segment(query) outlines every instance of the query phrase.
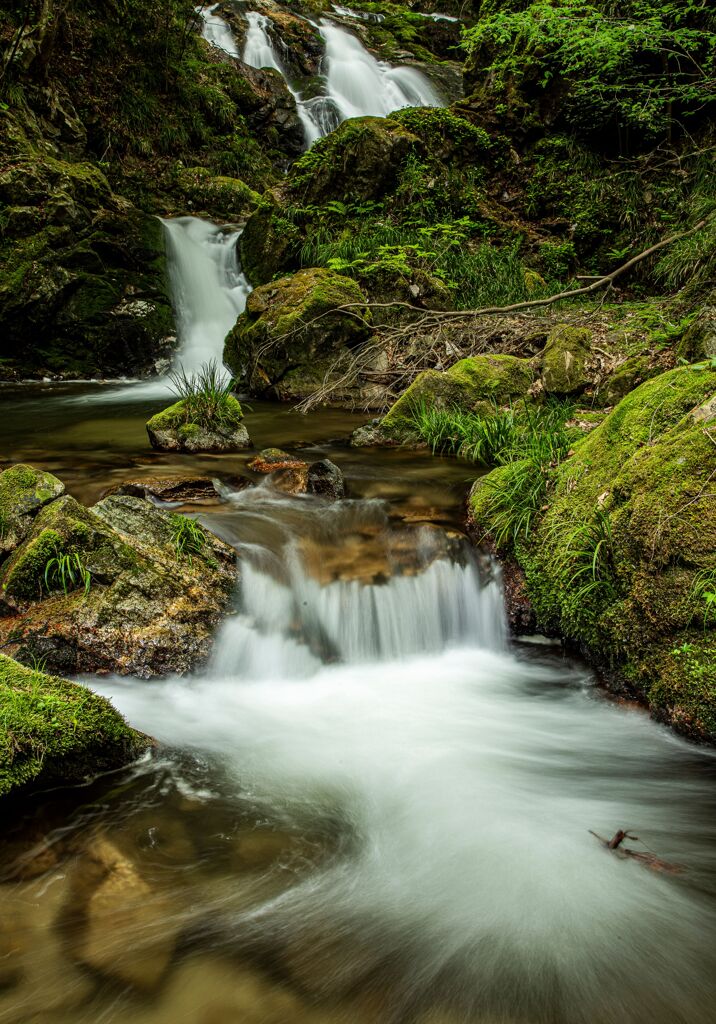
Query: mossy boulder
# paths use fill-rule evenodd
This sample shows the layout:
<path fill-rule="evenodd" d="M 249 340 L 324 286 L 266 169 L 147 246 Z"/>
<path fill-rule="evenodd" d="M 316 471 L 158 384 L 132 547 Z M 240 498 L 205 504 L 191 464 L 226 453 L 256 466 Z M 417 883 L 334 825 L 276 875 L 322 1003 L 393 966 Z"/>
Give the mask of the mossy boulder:
<path fill-rule="evenodd" d="M 0 653 L 0 797 L 32 785 L 80 782 L 97 774 L 129 763 L 151 743 L 150 739 L 131 729 L 109 701 L 78 685 L 24 666 Z"/>
<path fill-rule="evenodd" d="M 160 222 L 113 192 L 103 172 L 93 163 L 59 159 L 48 144 L 35 144 L 16 123 L 14 133 L 8 127 L 9 113 L 3 115 L 4 141 L 8 143 L 6 169 L 0 171 L 0 342 L 0 366 L 3 377 L 31 376 L 102 377 L 153 373 L 169 355 L 175 343 L 174 321 L 166 283 L 164 235 Z"/>
<path fill-rule="evenodd" d="M 716 423 L 716 370 L 686 367 L 660 374 L 629 393 L 596 428 L 574 446 L 573 454 L 551 473 L 547 504 L 538 529 L 515 545 L 514 553 L 525 570 L 528 590 L 542 628 L 558 631 L 580 645 L 617 687 L 644 700 L 655 713 L 691 736 L 716 740 L 716 662 L 714 658 L 716 620 L 704 595 L 716 588 L 716 448 L 712 437 Z M 474 490 L 471 502 L 475 521 L 487 524 L 507 490 L 509 467 L 492 471 Z"/>
<path fill-rule="evenodd" d="M 146 427 L 152 447 L 159 450 L 195 452 L 224 452 L 240 450 L 249 446 L 251 442 L 243 420 L 243 413 L 239 400 L 229 395 L 223 404 L 220 418 L 216 417 L 200 422 L 192 421 L 195 414 L 186 400 L 181 400 L 156 414 L 147 422 Z"/>
<path fill-rule="evenodd" d="M 0 643 L 9 654 L 28 664 L 41 658 L 50 670 L 64 674 L 101 670 L 145 676 L 187 671 L 208 656 L 215 627 L 230 599 L 236 580 L 235 555 L 231 548 L 185 517 L 162 511 L 139 497 L 112 495 L 88 510 L 67 494 L 42 507 L 33 520 L 29 534 L 0 567 Z"/>
<path fill-rule="evenodd" d="M 302 398 L 316 391 L 332 372 L 340 372 L 340 366 L 369 335 L 368 314 L 363 293 L 355 281 L 324 268 L 304 270 L 254 290 L 248 297 L 246 308 L 225 340 L 224 361 L 233 374 L 240 388 L 254 394 L 269 394 L 282 400 Z M 344 312 L 338 308 L 347 305 L 352 308 Z"/>
<path fill-rule="evenodd" d="M 177 191 L 183 195 L 188 206 L 194 213 L 201 212 L 221 220 L 242 220 L 248 217 L 257 207 L 260 202 L 260 196 L 240 179 L 213 174 L 208 168 L 199 166 L 180 169 L 177 173 L 176 182 Z"/>
<path fill-rule="evenodd" d="M 634 355 L 621 362 L 599 388 L 597 396 L 599 403 L 609 406 L 618 403 L 631 391 L 646 380 L 659 372 L 659 367 L 653 365 L 648 355 Z"/>
<path fill-rule="evenodd" d="M 464 358 L 445 371 L 428 370 L 421 373 L 386 414 L 380 424 L 380 431 L 386 440 L 401 443 L 413 443 L 418 440 L 414 417 L 416 410 L 422 407 L 446 409 L 453 407 L 489 415 L 496 407 L 525 396 L 535 379 L 531 361 L 508 355 L 487 354 Z"/>
<path fill-rule="evenodd" d="M 64 494 L 64 484 L 57 478 L 48 473 L 23 464 L 18 464 L 0 473 L 0 560 L 17 546 L 28 534 L 32 526 L 33 519 L 42 507 Z"/>
<path fill-rule="evenodd" d="M 548 337 L 543 355 L 542 372 L 545 392 L 557 395 L 568 395 L 580 392 L 590 383 L 587 368 L 591 353 L 591 332 L 585 328 L 563 325 L 555 328 Z"/>

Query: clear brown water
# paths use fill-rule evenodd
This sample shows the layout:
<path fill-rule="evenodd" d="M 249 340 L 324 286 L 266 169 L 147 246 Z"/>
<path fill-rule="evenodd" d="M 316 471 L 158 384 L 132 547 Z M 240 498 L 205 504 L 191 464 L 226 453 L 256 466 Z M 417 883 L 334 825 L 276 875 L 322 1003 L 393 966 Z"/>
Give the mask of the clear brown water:
<path fill-rule="evenodd" d="M 347 577 L 382 551 L 386 559 L 433 541 L 414 521 L 458 526 L 470 467 L 422 453 L 354 451 L 344 441 L 363 416 L 328 410 L 305 418 L 273 405 L 255 403 L 246 423 L 257 447 L 307 445 L 310 458 L 331 457 L 346 473 L 352 500 L 339 508 L 254 489 L 200 512 L 241 549 L 245 591 L 219 638 L 217 662 L 199 678 L 152 683 L 108 679 L 90 681 L 162 745 L 143 762 L 79 788 L 49 792 L 8 810 L 0 843 L 0 1022 L 150 1024 L 329 1024 L 708 1024 L 716 995 L 716 839 L 713 754 L 684 743 L 637 711 L 604 700 L 586 669 L 552 650 L 504 644 L 494 604 L 495 590 L 463 554 L 439 556 L 422 573 L 376 586 L 367 612 L 363 585 L 322 580 L 294 558 L 310 543 L 319 563 L 344 559 Z M 190 472 L 227 477 L 245 472 L 249 455 L 179 458 L 150 452 L 143 423 L 162 401 L 95 403 L 92 387 L 36 387 L 0 394 L 0 445 L 5 462 L 24 460 L 57 473 L 76 497 L 89 504 L 120 479 Z M 588 830 L 607 835 L 628 826 L 658 855 L 681 866 L 679 874 L 658 874 L 604 852 Z M 315 619 L 343 645 L 323 663 L 281 631 L 291 615 L 307 630 Z M 374 610 L 397 621 L 389 639 L 372 640 Z M 296 606 L 280 610 L 289 591 Z"/>

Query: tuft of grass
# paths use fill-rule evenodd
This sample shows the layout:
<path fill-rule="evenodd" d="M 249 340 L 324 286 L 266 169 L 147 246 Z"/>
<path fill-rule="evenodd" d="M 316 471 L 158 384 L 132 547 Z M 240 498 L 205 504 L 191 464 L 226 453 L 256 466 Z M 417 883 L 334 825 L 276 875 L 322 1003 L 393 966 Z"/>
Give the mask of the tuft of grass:
<path fill-rule="evenodd" d="M 694 578 L 692 586 L 692 597 L 701 602 L 704 626 L 705 630 L 712 619 L 716 621 L 716 568 L 710 568 L 699 571 Z"/>
<path fill-rule="evenodd" d="M 185 516 L 175 515 L 172 526 L 172 540 L 177 561 L 182 557 L 186 557 L 191 561 L 193 555 L 203 555 L 207 542 L 206 534 L 203 529 L 195 520 Z"/>
<path fill-rule="evenodd" d="M 552 531 L 552 539 L 559 541 L 555 546 L 556 558 L 561 561 L 566 574 L 570 573 L 568 584 L 570 588 L 574 587 L 577 601 L 589 601 L 597 604 L 616 598 L 617 592 L 614 568 L 614 544 L 608 514 L 600 508 L 595 510 L 593 519 L 570 528 L 566 533 L 562 524 L 557 524 Z"/>
<path fill-rule="evenodd" d="M 59 553 L 48 560 L 45 565 L 44 574 L 44 583 L 48 592 L 60 588 L 66 596 L 70 590 L 81 586 L 86 596 L 90 591 L 92 580 L 91 572 L 85 565 L 79 553 L 73 553 Z"/>
<path fill-rule="evenodd" d="M 527 459 L 544 468 L 562 460 L 570 447 L 570 434 L 564 425 L 573 413 L 573 405 L 567 402 L 551 402 L 539 407 L 532 407 L 525 402 L 518 408 L 511 406 L 504 409 L 495 408 L 494 414 L 484 417 L 457 407 L 442 409 L 428 406 L 424 401 L 413 409 L 413 420 L 419 434 L 431 447 L 434 453 L 441 452 L 455 455 L 484 466 L 498 466 Z"/>
<path fill-rule="evenodd" d="M 170 374 L 172 389 L 177 397 L 183 401 L 185 422 L 197 424 L 209 428 L 216 426 L 232 426 L 236 418 L 236 407 L 233 391 L 234 383 L 232 378 L 225 373 L 216 360 L 212 360 L 193 373 L 187 373 L 183 368 Z"/>

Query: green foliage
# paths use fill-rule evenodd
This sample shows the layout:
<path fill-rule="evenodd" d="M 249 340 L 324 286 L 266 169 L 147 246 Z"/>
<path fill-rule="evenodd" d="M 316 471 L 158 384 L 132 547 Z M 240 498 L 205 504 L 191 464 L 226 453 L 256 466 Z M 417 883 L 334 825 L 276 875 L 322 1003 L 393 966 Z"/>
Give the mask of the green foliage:
<path fill-rule="evenodd" d="M 216 360 L 211 360 L 194 373 L 187 373 L 183 367 L 170 375 L 173 391 L 182 403 L 181 411 L 185 424 L 196 424 L 208 428 L 219 426 L 234 426 L 236 418 L 236 401 L 233 395 L 233 379 L 223 372 Z"/>
<path fill-rule="evenodd" d="M 712 620 L 716 622 L 716 567 L 699 571 L 694 578 L 691 593 L 694 599 L 700 603 L 705 630 Z"/>
<path fill-rule="evenodd" d="M 190 561 L 193 555 L 203 555 L 207 544 L 207 537 L 202 527 L 193 519 L 185 516 L 175 515 L 172 522 L 172 541 L 177 561 L 184 556 Z"/>
<path fill-rule="evenodd" d="M 609 517 L 601 508 L 597 508 L 592 518 L 584 523 L 566 525 L 563 521 L 558 520 L 549 528 L 550 543 L 554 545 L 557 557 L 562 563 L 556 570 L 564 575 L 577 603 L 589 601 L 601 605 L 615 599 L 617 594 L 614 565 L 615 561 L 614 544 Z"/>
<path fill-rule="evenodd" d="M 562 115 L 573 127 L 589 131 L 612 125 L 651 137 L 668 134 L 678 119 L 699 116 L 716 101 L 716 35 L 713 9 L 708 0 L 533 0 L 527 3 L 489 6 L 474 26 L 464 31 L 463 44 L 469 56 L 480 63 L 497 88 L 516 84 L 542 90 L 562 90 Z"/>
<path fill-rule="evenodd" d="M 545 470 L 565 456 L 570 447 L 571 435 L 565 424 L 572 414 L 573 406 L 567 402 L 551 402 L 541 406 L 533 406 L 524 401 L 518 409 L 511 405 L 505 409 L 495 408 L 493 415 L 482 416 L 459 408 L 443 409 L 423 403 L 418 404 L 412 413 L 418 435 L 429 444 L 434 452 L 439 451 L 450 453 L 484 466 L 499 466 L 528 459 Z"/>
<path fill-rule="evenodd" d="M 86 596 L 91 588 L 92 578 L 90 570 L 86 567 L 80 554 L 76 552 L 60 552 L 47 561 L 44 572 L 44 583 L 48 593 L 55 589 L 61 589 L 65 595 L 71 590 L 81 585 Z"/>

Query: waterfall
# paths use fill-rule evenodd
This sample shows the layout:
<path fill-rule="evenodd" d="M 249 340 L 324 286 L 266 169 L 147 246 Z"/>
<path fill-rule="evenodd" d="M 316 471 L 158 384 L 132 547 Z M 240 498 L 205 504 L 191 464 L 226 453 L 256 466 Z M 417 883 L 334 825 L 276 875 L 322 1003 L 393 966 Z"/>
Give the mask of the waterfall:
<path fill-rule="evenodd" d="M 163 221 L 167 239 L 169 276 L 173 305 L 176 313 L 179 347 L 175 362 L 188 372 L 195 371 L 201 364 L 213 359 L 221 363 L 224 339 L 245 307 L 247 297 L 251 289 L 243 274 L 239 270 L 236 253 L 236 244 L 241 231 L 223 228 L 203 219 L 187 216 Z"/>
<path fill-rule="evenodd" d="M 268 16 L 255 12 L 247 12 L 246 17 L 249 26 L 246 37 L 242 59 L 246 65 L 256 68 L 270 68 L 278 71 L 283 77 L 287 87 L 296 102 L 297 113 L 302 125 L 307 149 L 324 134 L 319 124 L 312 115 L 310 102 L 303 101 L 298 91 L 293 88 L 280 61 L 275 52 L 267 30 L 270 22 Z"/>
<path fill-rule="evenodd" d="M 431 84 L 417 69 L 409 67 L 392 67 L 386 63 L 377 61 L 365 48 L 359 40 L 349 32 L 326 19 L 321 19 L 320 29 L 325 45 L 326 91 L 340 113 L 340 120 L 366 115 L 385 116 L 395 110 L 408 106 L 440 106 L 441 101 Z"/>
<path fill-rule="evenodd" d="M 230 27 L 225 20 L 214 13 L 218 5 L 217 3 L 211 7 L 204 9 L 200 7 L 195 8 L 202 18 L 202 35 L 210 44 L 235 57 L 239 57 L 239 52 Z"/>

